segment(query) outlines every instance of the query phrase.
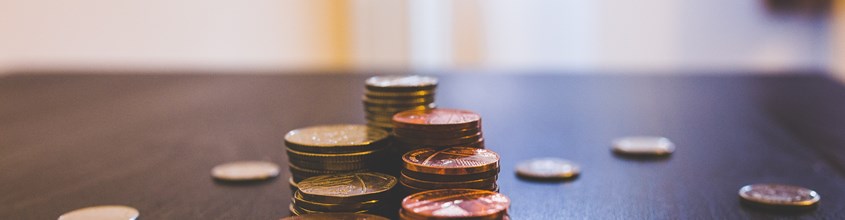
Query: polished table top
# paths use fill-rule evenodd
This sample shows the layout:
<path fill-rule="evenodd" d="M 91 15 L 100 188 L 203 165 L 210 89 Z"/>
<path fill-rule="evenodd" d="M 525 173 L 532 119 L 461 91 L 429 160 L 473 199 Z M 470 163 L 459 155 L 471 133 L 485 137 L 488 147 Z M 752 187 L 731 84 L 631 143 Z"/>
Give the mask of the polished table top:
<path fill-rule="evenodd" d="M 442 107 L 469 109 L 482 114 L 487 147 L 501 154 L 500 191 L 512 199 L 511 216 L 515 219 L 757 219 L 790 218 L 845 219 L 845 86 L 818 74 L 786 75 L 575 75 L 531 74 L 527 75 L 461 74 L 441 76 L 436 102 Z M 364 75 L 148 75 L 46 74 L 9 76 L 0 79 L 0 219 L 54 219 L 68 211 L 93 205 L 120 204 L 139 208 L 142 219 L 278 219 L 288 214 L 289 193 L 286 174 L 265 184 L 226 185 L 213 182 L 208 172 L 217 164 L 237 160 L 268 160 L 287 168 L 282 135 L 289 130 L 310 125 L 364 122 L 361 100 Z M 794 213 L 775 213 L 742 206 L 736 193 L 741 186 L 754 183 L 786 183 L 815 189 L 823 199 L 814 211 Z M 573 181 L 552 183 L 521 180 L 514 175 L 514 165 L 525 159 L 549 156 L 559 157 L 580 163 L 583 175 Z M 610 150 L 611 139 L 628 135 L 661 135 L 670 138 L 678 148 L 668 159 L 648 160 L 616 157 Z"/>

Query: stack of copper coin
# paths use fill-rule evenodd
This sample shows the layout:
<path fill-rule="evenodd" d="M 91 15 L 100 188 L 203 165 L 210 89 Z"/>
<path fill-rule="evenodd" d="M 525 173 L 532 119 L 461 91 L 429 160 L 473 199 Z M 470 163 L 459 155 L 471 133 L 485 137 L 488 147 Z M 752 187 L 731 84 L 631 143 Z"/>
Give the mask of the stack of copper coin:
<path fill-rule="evenodd" d="M 422 148 L 445 148 L 453 146 L 462 146 L 480 148 L 484 148 L 484 141 L 481 129 L 481 116 L 471 111 L 452 109 L 427 109 L 425 110 L 409 110 L 398 113 L 393 116 L 393 121 L 394 127 L 393 134 L 399 145 L 407 150 Z"/>
<path fill-rule="evenodd" d="M 393 128 L 392 121 L 392 116 L 398 112 L 415 109 L 422 110 L 435 108 L 434 99 L 437 83 L 437 79 L 432 77 L 420 76 L 413 75 L 411 76 L 378 76 L 372 77 L 366 80 L 366 88 L 363 100 L 367 122 L 370 126 L 389 130 Z"/>
<path fill-rule="evenodd" d="M 395 210 L 388 207 L 395 207 L 390 205 L 391 189 L 396 185 L 397 181 L 395 177 L 384 174 L 372 172 L 361 172 L 359 173 L 331 174 L 312 177 L 306 179 L 298 183 L 299 190 L 295 191 L 289 207 L 291 215 L 300 215 L 320 213 L 371 213 L 382 214 L 387 212 L 387 210 Z"/>
<path fill-rule="evenodd" d="M 407 197 L 402 201 L 402 207 L 399 213 L 400 219 L 405 220 L 474 219 L 484 219 L 505 220 L 509 219 L 508 212 L 510 201 L 506 196 L 492 191 L 468 189 L 445 189 L 443 190 L 434 190 L 426 191 L 414 194 Z"/>
<path fill-rule="evenodd" d="M 499 170 L 499 155 L 491 150 L 467 147 L 451 147 L 444 149 L 424 148 L 411 151 L 403 155 L 403 167 L 400 178 L 400 183 L 409 194 L 427 190 L 460 188 L 498 191 L 497 181 Z"/>
<path fill-rule="evenodd" d="M 290 180 L 292 189 L 300 181 L 306 178 L 326 174 L 370 171 L 374 170 L 378 171 L 379 163 L 386 154 L 385 149 L 388 143 L 389 133 L 381 129 L 372 128 L 364 125 L 327 125 L 309 127 L 293 130 L 286 134 L 285 139 L 286 149 L 292 176 Z"/>

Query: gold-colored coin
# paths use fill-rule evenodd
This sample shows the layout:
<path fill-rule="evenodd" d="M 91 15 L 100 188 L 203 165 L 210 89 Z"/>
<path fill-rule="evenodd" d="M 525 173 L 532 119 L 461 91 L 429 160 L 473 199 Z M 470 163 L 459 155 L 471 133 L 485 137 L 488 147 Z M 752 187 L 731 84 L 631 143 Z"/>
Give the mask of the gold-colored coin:
<path fill-rule="evenodd" d="M 438 82 L 436 78 L 427 76 L 411 75 L 396 75 L 394 76 L 376 76 L 368 78 L 365 83 L 366 89 L 370 91 L 386 91 L 390 92 L 397 91 L 409 91 L 428 90 L 432 90 L 437 87 Z"/>
<path fill-rule="evenodd" d="M 358 213 L 320 213 L 318 214 L 312 214 L 296 216 L 287 217 L 280 220 L 388 220 L 390 219 L 379 216 L 370 214 Z"/>
<path fill-rule="evenodd" d="M 510 199 L 501 194 L 486 190 L 462 189 L 444 189 L 442 190 L 435 190 L 425 191 L 408 196 L 402 200 L 402 211 L 409 217 L 417 219 L 421 218 L 426 219 L 471 218 L 496 219 L 500 219 L 506 214 L 510 204 Z"/>
<path fill-rule="evenodd" d="M 297 191 L 298 189 L 298 187 L 295 181 L 294 182 L 294 178 L 291 176 L 288 181 L 289 181 L 289 186 L 291 190 L 292 193 Z"/>
<path fill-rule="evenodd" d="M 430 148 L 419 149 L 408 152 L 402 156 L 404 168 L 413 171 L 423 173 L 447 175 L 462 175 L 486 172 L 495 169 L 499 167 L 499 155 L 491 150 L 466 147 L 451 147 L 442 150 L 438 150 Z"/>
<path fill-rule="evenodd" d="M 323 203 L 310 201 L 302 197 L 301 192 L 295 192 L 293 198 L 292 202 L 297 206 L 305 209 L 323 212 L 354 212 L 364 210 L 368 210 L 376 208 L 380 205 L 379 200 L 372 200 L 361 202 L 355 202 L 338 204 L 328 203 Z"/>
<path fill-rule="evenodd" d="M 213 178 L 226 181 L 253 181 L 270 179 L 278 176 L 280 170 L 279 166 L 274 163 L 262 161 L 237 161 L 218 165 L 212 168 L 211 174 Z"/>
<path fill-rule="evenodd" d="M 816 191 L 802 187 L 789 185 L 775 184 L 753 184 L 751 185 L 746 185 L 739 190 L 739 195 L 742 200 L 748 203 L 763 206 L 783 208 L 811 208 L 820 201 L 820 196 Z"/>
<path fill-rule="evenodd" d="M 383 98 L 398 98 L 415 97 L 432 96 L 436 95 L 434 90 L 422 90 L 403 92 L 387 92 L 371 91 L 367 90 L 364 95 L 368 97 Z"/>
<path fill-rule="evenodd" d="M 410 105 L 413 106 L 418 105 L 422 105 L 435 102 L 433 97 L 414 98 L 406 99 L 383 99 L 369 98 L 365 96 L 362 99 L 364 103 L 371 104 L 395 105 L 398 106 Z"/>
<path fill-rule="evenodd" d="M 298 183 L 303 198 L 311 201 L 325 203 L 343 203 L 360 202 L 377 199 L 382 196 L 396 185 L 397 181 L 395 177 L 384 174 L 372 172 L 362 172 L 360 173 L 350 173 L 325 175 L 308 178 Z"/>
<path fill-rule="evenodd" d="M 580 174 L 580 167 L 575 163 L 565 160 L 554 158 L 538 158 L 522 162 L 516 166 L 517 175 L 525 178 L 549 180 L 554 179 L 567 179 L 572 178 Z"/>
<path fill-rule="evenodd" d="M 291 149 L 287 149 L 287 154 L 289 158 L 294 158 L 294 160 L 300 160 L 318 162 L 352 163 L 381 158 L 383 150 L 376 150 L 360 152 L 350 153 L 325 154 L 315 153 L 311 153 L 296 151 Z"/>
<path fill-rule="evenodd" d="M 632 137 L 626 137 L 618 139 L 613 142 L 613 152 L 620 154 L 636 156 L 666 156 L 671 154 L 674 152 L 675 148 L 674 144 L 668 139 L 664 137 L 638 136 L 634 136 Z"/>
<path fill-rule="evenodd" d="M 57 220 L 81 220 L 102 219 L 125 220 L 133 220 L 137 218 L 140 214 L 138 210 L 132 207 L 125 206 L 119 205 L 106 205 L 104 206 L 100 206 L 88 207 L 75 210 L 66 213 L 61 215 Z"/>
<path fill-rule="evenodd" d="M 401 106 L 381 105 L 369 104 L 365 103 L 365 111 L 376 112 L 393 112 L 394 114 L 402 111 L 411 110 L 416 110 L 433 109 L 437 107 L 436 103 L 425 104 L 410 106 Z"/>
<path fill-rule="evenodd" d="M 307 178 L 317 176 L 331 174 L 343 173 L 356 172 L 366 172 L 370 170 L 365 169 L 346 171 L 337 171 L 319 170 L 307 169 L 299 167 L 293 164 L 289 164 L 289 166 L 292 176 L 297 183 Z"/>
<path fill-rule="evenodd" d="M 366 151 L 372 150 L 379 147 L 379 143 L 385 140 L 390 135 L 383 130 L 370 128 L 364 125 L 357 125 L 343 124 L 341 125 L 333 125 L 315 126 L 298 129 L 288 132 L 285 137 L 285 142 L 288 148 L 294 150 L 307 153 L 346 153 Z"/>
<path fill-rule="evenodd" d="M 375 161 L 349 162 L 333 162 L 329 161 L 325 162 L 318 162 L 289 158 L 290 165 L 291 163 L 298 167 L 305 169 L 314 170 L 337 171 L 350 171 L 355 170 L 366 169 L 372 167 L 378 163 Z"/>

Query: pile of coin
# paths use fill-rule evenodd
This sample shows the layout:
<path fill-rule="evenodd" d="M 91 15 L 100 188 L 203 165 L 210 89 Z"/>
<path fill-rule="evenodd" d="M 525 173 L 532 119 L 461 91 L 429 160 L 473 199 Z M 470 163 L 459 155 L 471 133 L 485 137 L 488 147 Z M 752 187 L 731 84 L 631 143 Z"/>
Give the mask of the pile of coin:
<path fill-rule="evenodd" d="M 450 189 L 459 188 L 498 191 L 497 181 L 499 170 L 499 155 L 491 150 L 467 147 L 451 147 L 444 149 L 424 148 L 411 151 L 402 156 L 403 164 L 400 179 L 400 183 L 408 193 L 415 193 L 427 190 L 440 189 Z"/>
<path fill-rule="evenodd" d="M 423 110 L 409 110 L 397 113 L 392 118 L 394 126 L 393 134 L 399 146 L 408 150 L 423 148 L 436 148 L 440 149 L 455 146 L 460 146 L 480 148 L 484 148 L 484 141 L 481 129 L 481 119 L 480 115 L 470 111 L 454 109 L 425 109 Z"/>
<path fill-rule="evenodd" d="M 392 121 L 392 116 L 396 113 L 401 111 L 414 109 L 418 110 L 431 109 L 437 107 L 434 103 L 435 90 L 437 86 L 437 79 L 432 77 L 411 75 L 412 76 L 378 76 L 372 77 L 366 80 L 366 87 L 363 101 L 367 123 L 370 126 L 389 130 L 393 128 Z"/>
<path fill-rule="evenodd" d="M 329 125 L 308 127 L 289 131 L 285 137 L 286 149 L 292 176 L 291 184 L 297 184 L 304 179 L 318 175 L 379 170 L 379 161 L 383 160 L 388 140 L 389 133 L 381 129 L 371 128 L 364 125 L 354 125 L 343 124 L 339 125 Z"/>
<path fill-rule="evenodd" d="M 300 215 L 320 213 L 375 213 L 382 214 L 389 210 L 396 210 L 390 209 L 391 197 L 391 189 L 393 189 L 397 182 L 396 178 L 392 176 L 380 173 L 370 172 L 362 172 L 358 173 L 332 174 L 312 177 L 306 179 L 298 183 L 299 190 L 295 191 L 289 208 L 292 215 Z"/>
<path fill-rule="evenodd" d="M 486 219 L 505 220 L 509 219 L 508 212 L 510 203 L 510 199 L 503 195 L 498 193 L 484 190 L 464 189 L 446 189 L 442 190 L 433 190 L 417 193 L 409 196 L 403 199 L 401 208 L 399 214 L 400 219 L 407 220 L 469 219 Z"/>

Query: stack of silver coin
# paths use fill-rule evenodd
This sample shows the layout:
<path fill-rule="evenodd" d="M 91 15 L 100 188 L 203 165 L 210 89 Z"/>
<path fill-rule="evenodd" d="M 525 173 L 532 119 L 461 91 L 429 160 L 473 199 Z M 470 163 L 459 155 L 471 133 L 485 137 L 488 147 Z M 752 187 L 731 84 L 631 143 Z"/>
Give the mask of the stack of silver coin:
<path fill-rule="evenodd" d="M 433 77 L 411 75 L 409 76 L 378 76 L 372 77 L 366 80 L 366 87 L 363 99 L 364 108 L 368 125 L 374 127 L 389 130 L 393 129 L 392 119 L 393 115 L 402 111 L 415 109 L 420 110 L 435 108 L 434 98 L 437 85 L 437 79 Z"/>

